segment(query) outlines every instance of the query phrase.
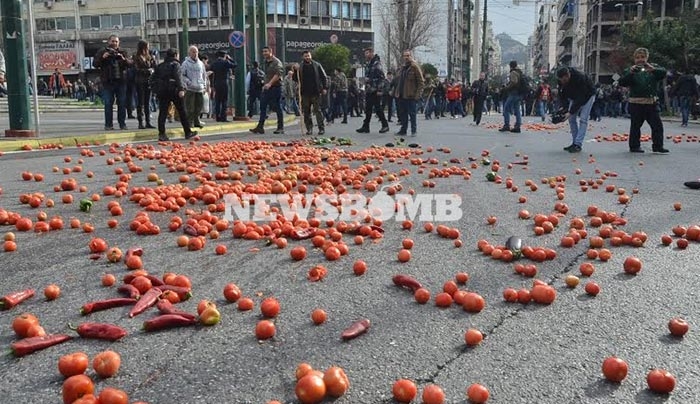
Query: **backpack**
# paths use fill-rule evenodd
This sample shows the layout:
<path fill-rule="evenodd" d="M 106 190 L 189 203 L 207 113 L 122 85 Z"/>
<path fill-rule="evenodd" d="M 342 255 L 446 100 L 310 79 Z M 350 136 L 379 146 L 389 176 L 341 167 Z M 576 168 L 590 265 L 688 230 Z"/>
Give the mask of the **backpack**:
<path fill-rule="evenodd" d="M 260 89 L 263 87 L 265 80 L 265 73 L 261 70 L 263 69 L 257 68 L 259 69 L 255 69 L 254 82 L 256 88 Z"/>
<path fill-rule="evenodd" d="M 169 90 L 168 85 L 170 81 L 171 76 L 174 69 L 174 62 L 164 62 L 157 66 L 155 70 L 148 79 L 148 84 L 151 92 L 157 95 L 165 93 Z"/>
<path fill-rule="evenodd" d="M 528 76 L 521 72 L 520 71 L 519 87 L 519 91 L 520 95 L 525 96 L 529 94 L 532 90 L 532 79 Z"/>

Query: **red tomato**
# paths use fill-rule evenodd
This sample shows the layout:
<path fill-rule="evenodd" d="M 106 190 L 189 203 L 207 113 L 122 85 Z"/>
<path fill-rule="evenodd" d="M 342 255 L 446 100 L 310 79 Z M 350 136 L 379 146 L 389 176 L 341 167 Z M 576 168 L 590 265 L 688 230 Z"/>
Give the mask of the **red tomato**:
<path fill-rule="evenodd" d="M 363 261 L 361 260 L 357 260 L 353 265 L 353 271 L 355 275 L 360 276 L 366 273 L 367 268 L 367 264 Z"/>
<path fill-rule="evenodd" d="M 467 392 L 467 396 L 471 402 L 475 404 L 479 404 L 486 403 L 490 395 L 489 390 L 484 386 L 480 384 L 474 383 L 468 387 Z"/>
<path fill-rule="evenodd" d="M 392 393 L 395 400 L 401 403 L 409 403 L 416 397 L 417 393 L 417 388 L 414 382 L 410 380 L 406 379 L 400 379 L 395 382 L 392 388 Z"/>
<path fill-rule="evenodd" d="M 327 389 L 322 377 L 316 374 L 310 373 L 301 378 L 297 383 L 295 389 L 295 394 L 302 404 L 312 404 L 321 402 L 325 397 Z"/>
<path fill-rule="evenodd" d="M 618 383 L 625 379 L 627 375 L 628 371 L 628 364 L 623 360 L 619 358 L 613 356 L 605 359 L 602 365 L 602 370 L 603 374 L 607 380 Z"/>
<path fill-rule="evenodd" d="M 647 378 L 647 383 L 650 390 L 657 393 L 665 394 L 669 393 L 674 390 L 676 382 L 675 378 L 672 374 L 667 371 L 663 369 L 653 369 L 648 373 Z"/>
<path fill-rule="evenodd" d="M 75 375 L 82 374 L 85 372 L 89 364 L 89 360 L 88 355 L 83 352 L 76 352 L 74 353 L 65 355 L 60 358 L 58 364 L 58 369 L 61 374 L 62 375 L 67 378 Z"/>
<path fill-rule="evenodd" d="M 262 301 L 260 306 L 261 312 L 265 318 L 274 318 L 279 314 L 280 310 L 280 305 L 277 299 L 273 297 L 268 297 Z"/>
<path fill-rule="evenodd" d="M 329 368 L 325 373 L 323 377 L 323 381 L 326 387 L 328 394 L 333 397 L 340 397 L 346 393 L 349 388 L 350 383 L 348 378 L 346 374 L 342 368 L 334 366 Z"/>
<path fill-rule="evenodd" d="M 127 393 L 121 390 L 115 388 L 105 387 L 100 393 L 98 397 L 99 404 L 129 404 Z"/>
<path fill-rule="evenodd" d="M 113 351 L 108 350 L 100 353 L 95 356 L 93 360 L 93 368 L 98 375 L 103 378 L 113 377 L 118 371 L 120 367 L 121 363 L 121 359 L 119 354 Z"/>
<path fill-rule="evenodd" d="M 485 306 L 485 302 L 484 298 L 480 295 L 476 293 L 472 292 L 468 292 L 464 297 L 463 309 L 468 312 L 473 313 L 477 313 L 481 311 Z"/>
<path fill-rule="evenodd" d="M 84 396 L 94 394 L 94 384 L 90 377 L 82 374 L 72 376 L 65 380 L 62 386 L 62 395 L 64 404 L 70 404 Z"/>
<path fill-rule="evenodd" d="M 260 340 L 264 340 L 272 338 L 276 332 L 276 328 L 273 322 L 269 320 L 262 320 L 257 323 L 255 330 L 256 337 Z"/>
<path fill-rule="evenodd" d="M 669 321 L 668 326 L 670 333 L 674 336 L 678 337 L 682 337 L 688 332 L 689 328 L 689 324 L 684 319 L 680 318 L 674 318 Z"/>
<path fill-rule="evenodd" d="M 317 325 L 323 324 L 326 321 L 327 317 L 327 313 L 322 309 L 317 309 L 312 312 L 311 317 L 314 324 Z"/>
<path fill-rule="evenodd" d="M 418 288 L 414 293 L 414 298 L 418 304 L 423 304 L 427 303 L 430 299 L 430 293 L 427 289 L 423 288 Z"/>
<path fill-rule="evenodd" d="M 228 283 L 224 288 L 223 292 L 225 299 L 229 302 L 236 302 L 241 297 L 241 293 L 240 289 L 236 284 L 232 283 Z"/>
<path fill-rule="evenodd" d="M 89 248 L 91 253 L 102 253 L 106 251 L 108 246 L 105 240 L 101 238 L 93 238 L 89 243 Z"/>
<path fill-rule="evenodd" d="M 636 275 L 642 268 L 642 263 L 640 259 L 636 257 L 631 256 L 626 258 L 623 264 L 623 268 L 625 273 Z"/>
<path fill-rule="evenodd" d="M 47 300 L 53 300 L 57 299 L 60 295 L 60 289 L 57 285 L 53 284 L 51 284 L 44 289 L 44 294 Z"/>
<path fill-rule="evenodd" d="M 465 339 L 466 345 L 470 347 L 475 346 L 481 343 L 483 339 L 483 335 L 480 331 L 476 329 L 471 328 L 466 331 L 465 335 Z"/>
<path fill-rule="evenodd" d="M 422 399 L 424 404 L 443 404 L 445 399 L 445 395 L 441 387 L 434 384 L 430 384 L 425 387 L 422 394 Z"/>
<path fill-rule="evenodd" d="M 587 282 L 585 286 L 584 287 L 584 291 L 585 289 L 586 293 L 592 296 L 595 296 L 600 293 L 600 286 L 595 282 L 590 281 L 592 282 Z"/>

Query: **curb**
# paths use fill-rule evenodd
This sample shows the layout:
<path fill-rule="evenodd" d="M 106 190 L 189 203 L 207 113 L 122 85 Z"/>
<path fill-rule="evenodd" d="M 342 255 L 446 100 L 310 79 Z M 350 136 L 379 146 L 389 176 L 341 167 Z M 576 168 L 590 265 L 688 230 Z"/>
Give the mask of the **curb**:
<path fill-rule="evenodd" d="M 6 152 L 40 150 L 42 145 L 62 145 L 66 147 L 92 145 L 103 145 L 111 143 L 126 143 L 150 141 L 156 142 L 158 132 L 157 130 L 121 131 L 115 131 L 69 136 L 38 138 L 27 138 L 15 140 L 0 140 L 0 152 Z M 212 125 L 208 125 L 204 128 L 197 131 L 199 136 L 213 135 L 227 133 L 241 132 L 256 126 L 258 121 L 246 121 Z M 173 140 L 184 140 L 184 132 L 182 128 L 172 128 L 166 130 L 166 134 Z M 287 115 L 284 120 L 284 124 L 290 124 L 296 121 L 297 117 L 293 115 Z M 276 120 L 268 120 L 264 127 L 276 126 Z"/>

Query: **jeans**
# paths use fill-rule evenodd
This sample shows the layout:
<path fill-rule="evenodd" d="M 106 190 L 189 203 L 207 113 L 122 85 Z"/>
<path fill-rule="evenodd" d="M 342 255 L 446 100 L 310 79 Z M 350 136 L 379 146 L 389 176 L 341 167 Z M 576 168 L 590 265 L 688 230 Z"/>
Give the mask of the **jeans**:
<path fill-rule="evenodd" d="M 580 147 L 586 135 L 590 113 L 596 98 L 595 94 L 588 99 L 588 100 L 580 109 L 577 114 L 571 114 L 569 118 L 569 122 L 572 138 L 572 144 L 576 145 Z M 573 100 L 570 100 L 569 107 L 573 104 Z"/>
<path fill-rule="evenodd" d="M 339 109 L 340 115 L 341 113 L 343 117 L 343 121 L 345 122 L 347 121 L 348 111 L 347 95 L 347 91 L 339 91 L 336 93 L 336 97 L 335 102 Z"/>
<path fill-rule="evenodd" d="M 542 119 L 542 121 L 545 121 L 546 101 L 544 100 L 538 100 L 537 103 L 537 115 L 539 115 Z"/>
<path fill-rule="evenodd" d="M 659 112 L 655 104 L 641 104 L 629 103 L 629 110 L 631 118 L 629 136 L 629 148 L 632 150 L 640 148 L 641 127 L 645 121 L 650 125 L 651 131 L 653 149 L 663 148 L 663 125 L 659 115 Z"/>
<path fill-rule="evenodd" d="M 425 111 L 424 109 L 426 119 L 431 119 L 432 114 L 435 110 L 435 100 L 433 96 L 431 95 L 426 101 L 425 107 Z"/>
<path fill-rule="evenodd" d="M 417 125 L 416 121 L 417 109 L 417 101 L 413 99 L 398 98 L 398 116 L 401 126 L 400 133 L 405 133 L 407 132 L 409 120 L 411 125 L 411 133 L 414 134 L 417 132 Z"/>
<path fill-rule="evenodd" d="M 124 82 L 108 82 L 103 83 L 102 98 L 104 104 L 105 124 L 105 128 L 113 128 L 113 107 L 116 97 L 117 111 L 117 118 L 120 128 L 126 127 L 126 86 Z"/>
<path fill-rule="evenodd" d="M 283 116 L 283 112 L 280 106 L 281 92 L 281 85 L 268 88 L 270 89 L 263 91 L 260 97 L 260 116 L 258 124 L 258 128 L 263 128 L 266 119 L 267 119 L 269 106 L 273 106 L 275 108 L 277 116 L 277 129 L 281 130 L 284 126 Z"/>
<path fill-rule="evenodd" d="M 510 127 L 510 115 L 512 112 L 515 116 L 515 127 L 518 128 L 520 127 L 522 122 L 521 107 L 521 96 L 516 94 L 512 94 L 507 97 L 503 107 L 504 127 Z"/>
<path fill-rule="evenodd" d="M 682 122 L 683 125 L 687 125 L 689 119 L 690 109 L 692 101 L 692 97 L 688 96 L 680 96 L 679 99 L 679 106 L 681 114 Z"/>

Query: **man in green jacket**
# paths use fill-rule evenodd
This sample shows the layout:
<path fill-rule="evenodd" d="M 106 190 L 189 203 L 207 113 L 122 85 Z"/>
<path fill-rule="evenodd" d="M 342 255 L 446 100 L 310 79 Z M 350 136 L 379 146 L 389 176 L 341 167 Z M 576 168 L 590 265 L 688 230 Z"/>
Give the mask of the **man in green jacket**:
<path fill-rule="evenodd" d="M 647 48 L 637 48 L 633 54 L 635 65 L 624 70 L 623 76 L 619 81 L 620 86 L 629 87 L 629 111 L 631 118 L 629 137 L 629 150 L 633 153 L 645 153 L 640 144 L 641 127 L 645 121 L 650 125 L 652 134 L 652 152 L 666 154 L 670 151 L 663 147 L 663 125 L 658 112 L 656 95 L 659 82 L 663 80 L 666 75 L 666 68 L 648 62 L 649 53 Z"/>
<path fill-rule="evenodd" d="M 409 119 L 411 126 L 411 136 L 416 136 L 417 128 L 416 118 L 417 110 L 417 100 L 421 97 L 425 83 L 421 68 L 414 60 L 411 51 L 405 50 L 402 55 L 405 64 L 397 71 L 397 82 L 393 96 L 397 97 L 399 121 L 402 127 L 395 135 L 407 135 Z"/>

